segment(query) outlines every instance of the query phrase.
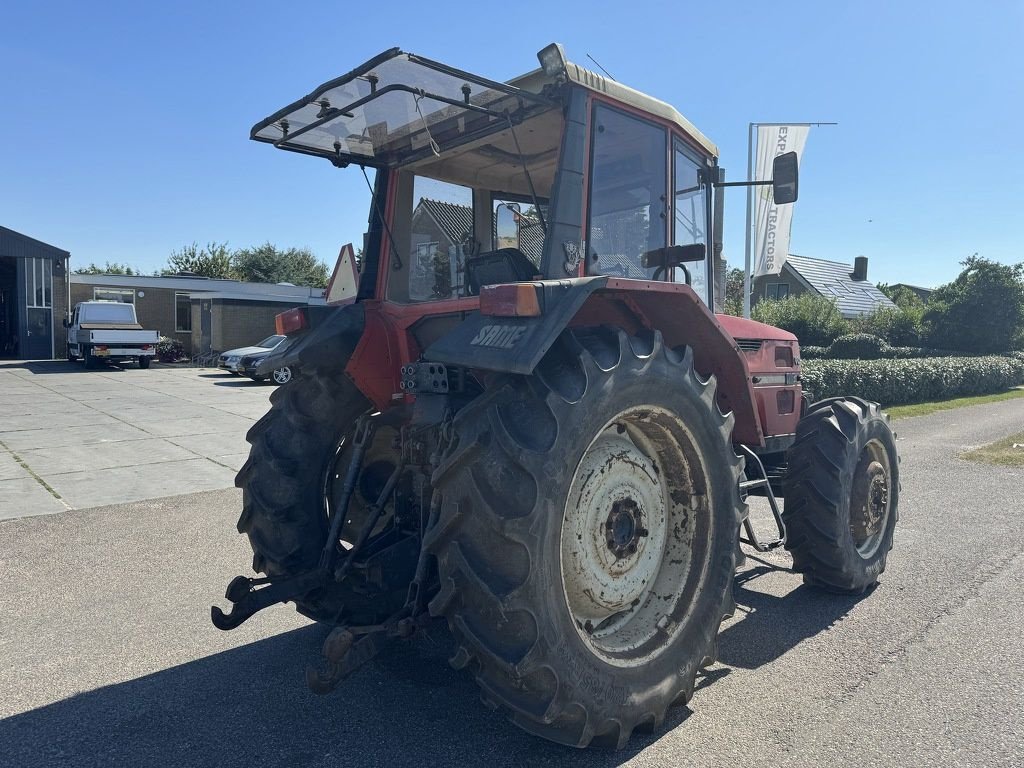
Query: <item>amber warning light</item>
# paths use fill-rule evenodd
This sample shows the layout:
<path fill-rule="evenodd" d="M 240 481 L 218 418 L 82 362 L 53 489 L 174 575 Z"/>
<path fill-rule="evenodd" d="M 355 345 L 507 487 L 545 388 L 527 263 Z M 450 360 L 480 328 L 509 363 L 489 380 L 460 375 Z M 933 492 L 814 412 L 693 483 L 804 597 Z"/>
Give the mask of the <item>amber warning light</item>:
<path fill-rule="evenodd" d="M 480 291 L 480 310 L 483 315 L 516 317 L 533 317 L 542 315 L 536 288 L 532 284 L 526 283 L 519 284 L 501 284 L 482 287 Z"/>
<path fill-rule="evenodd" d="M 304 308 L 293 308 L 275 316 L 275 327 L 277 335 L 286 335 L 302 329 L 308 328 L 308 322 Z"/>

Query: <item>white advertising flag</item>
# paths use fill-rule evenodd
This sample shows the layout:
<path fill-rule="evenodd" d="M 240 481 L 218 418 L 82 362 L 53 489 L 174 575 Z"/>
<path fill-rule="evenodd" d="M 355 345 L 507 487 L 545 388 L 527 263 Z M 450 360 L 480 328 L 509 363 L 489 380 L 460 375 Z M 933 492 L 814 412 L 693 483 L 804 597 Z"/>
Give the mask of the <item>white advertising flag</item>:
<path fill-rule="evenodd" d="M 788 256 L 793 210 L 793 204 L 775 205 L 771 185 L 754 187 L 755 205 L 753 224 L 753 276 L 779 274 Z M 801 157 L 809 130 L 809 126 L 759 125 L 757 129 L 755 180 L 771 180 L 774 160 L 776 156 L 792 151 L 796 151 L 798 162 Z"/>

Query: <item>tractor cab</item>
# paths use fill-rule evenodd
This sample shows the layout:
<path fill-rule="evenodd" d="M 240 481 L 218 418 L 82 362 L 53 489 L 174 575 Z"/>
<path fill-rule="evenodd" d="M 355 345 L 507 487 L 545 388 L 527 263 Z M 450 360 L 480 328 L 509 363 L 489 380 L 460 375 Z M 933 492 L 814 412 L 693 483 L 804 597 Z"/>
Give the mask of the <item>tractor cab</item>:
<path fill-rule="evenodd" d="M 362 294 L 402 304 L 458 300 L 477 296 L 482 285 L 596 275 L 689 284 L 704 304 L 713 305 L 710 274 L 711 182 L 717 179 L 716 148 L 671 106 L 564 61 L 556 45 L 541 53 L 542 68 L 503 84 L 396 49 L 389 50 L 258 123 L 251 138 L 291 151 L 322 157 L 341 167 L 356 165 L 378 170 L 369 235 L 365 244 L 369 267 Z"/>

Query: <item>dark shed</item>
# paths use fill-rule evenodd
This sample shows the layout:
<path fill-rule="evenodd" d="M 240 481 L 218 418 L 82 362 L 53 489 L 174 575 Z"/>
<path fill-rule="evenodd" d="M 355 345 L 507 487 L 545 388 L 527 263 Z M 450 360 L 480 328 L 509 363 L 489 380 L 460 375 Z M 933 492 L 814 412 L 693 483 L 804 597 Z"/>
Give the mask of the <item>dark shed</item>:
<path fill-rule="evenodd" d="M 66 316 L 67 304 L 69 252 L 27 236 L 0 225 L 0 357 L 27 359 L 50 359 L 64 354 L 66 340 L 62 319 Z"/>

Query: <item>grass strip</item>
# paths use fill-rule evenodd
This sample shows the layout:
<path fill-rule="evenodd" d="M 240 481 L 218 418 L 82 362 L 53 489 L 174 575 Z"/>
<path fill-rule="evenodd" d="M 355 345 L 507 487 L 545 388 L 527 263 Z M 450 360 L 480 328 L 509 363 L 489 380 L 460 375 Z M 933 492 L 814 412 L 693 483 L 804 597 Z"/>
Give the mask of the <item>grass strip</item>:
<path fill-rule="evenodd" d="M 1003 466 L 1024 467 L 1024 432 L 1020 432 L 985 446 L 961 454 L 961 458 Z"/>
<path fill-rule="evenodd" d="M 928 415 L 936 412 L 1015 399 L 1024 398 L 1024 388 L 1017 388 L 1006 391 L 992 394 L 964 397 L 906 405 L 896 406 L 884 409 L 894 419 L 900 419 Z"/>

